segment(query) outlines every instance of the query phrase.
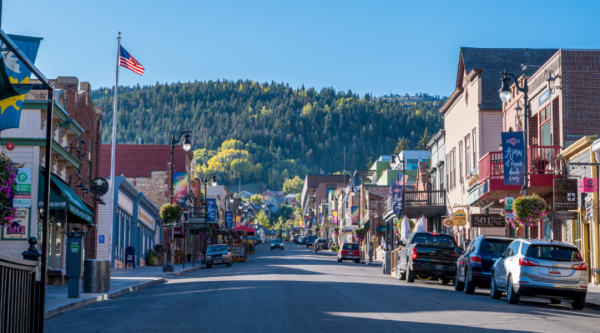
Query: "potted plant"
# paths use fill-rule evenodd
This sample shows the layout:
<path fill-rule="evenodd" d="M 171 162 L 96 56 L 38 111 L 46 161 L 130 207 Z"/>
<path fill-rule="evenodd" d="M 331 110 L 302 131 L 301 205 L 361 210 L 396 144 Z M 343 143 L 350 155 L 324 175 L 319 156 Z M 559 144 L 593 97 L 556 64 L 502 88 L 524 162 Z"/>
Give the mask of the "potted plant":
<path fill-rule="evenodd" d="M 368 229 L 366 228 L 358 228 L 353 231 L 353 235 L 356 240 L 360 243 L 363 241 L 368 231 Z"/>
<path fill-rule="evenodd" d="M 543 198 L 536 194 L 529 196 L 524 196 L 516 198 L 513 203 L 514 218 L 508 220 L 515 229 L 526 226 L 535 226 L 542 220 L 549 210 L 549 206 Z"/>
<path fill-rule="evenodd" d="M 183 210 L 182 207 L 177 204 L 168 204 L 168 203 L 161 206 L 160 211 L 160 216 L 163 221 L 167 222 L 171 222 L 178 221 L 181 219 L 181 215 L 183 214 Z"/>
<path fill-rule="evenodd" d="M 14 162 L 4 154 L 0 154 L 0 227 L 12 224 L 16 217 L 16 213 L 17 209 L 13 207 L 13 201 L 14 197 L 13 188 L 16 182 L 18 170 L 22 165 Z"/>
<path fill-rule="evenodd" d="M 161 254 L 157 252 L 152 250 L 148 250 L 146 254 L 146 265 L 149 266 L 157 266 L 161 265 L 163 258 Z"/>

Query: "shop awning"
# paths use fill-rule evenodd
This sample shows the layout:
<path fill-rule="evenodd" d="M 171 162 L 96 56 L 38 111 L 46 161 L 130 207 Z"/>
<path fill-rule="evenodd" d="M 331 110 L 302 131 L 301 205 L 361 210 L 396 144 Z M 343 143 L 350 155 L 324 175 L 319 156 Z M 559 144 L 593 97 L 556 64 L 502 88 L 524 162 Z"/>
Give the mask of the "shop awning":
<path fill-rule="evenodd" d="M 376 229 L 376 232 L 386 232 L 386 226 L 381 226 Z M 388 227 L 388 231 L 392 232 L 392 227 L 390 224 Z"/>
<path fill-rule="evenodd" d="M 243 234 L 247 232 L 247 235 L 254 235 L 255 230 L 252 228 L 244 226 L 242 226 L 232 229 L 232 231 L 237 232 L 239 232 Z"/>
<path fill-rule="evenodd" d="M 370 221 L 365 222 L 362 226 L 362 228 L 369 228 L 370 226 Z"/>
<path fill-rule="evenodd" d="M 52 181 L 61 191 L 63 195 L 67 198 L 68 204 L 68 211 L 74 215 L 80 218 L 86 222 L 93 225 L 93 217 L 94 215 L 85 204 L 77 195 L 70 186 L 65 183 L 56 176 L 52 175 L 51 177 Z"/>
<path fill-rule="evenodd" d="M 67 199 L 63 197 L 59 194 L 51 187 L 50 194 L 50 210 L 67 210 Z M 44 197 L 45 183 L 45 179 L 44 175 L 41 171 L 39 174 L 38 195 L 38 205 L 39 209 L 43 209 L 44 203 L 43 201 Z"/>

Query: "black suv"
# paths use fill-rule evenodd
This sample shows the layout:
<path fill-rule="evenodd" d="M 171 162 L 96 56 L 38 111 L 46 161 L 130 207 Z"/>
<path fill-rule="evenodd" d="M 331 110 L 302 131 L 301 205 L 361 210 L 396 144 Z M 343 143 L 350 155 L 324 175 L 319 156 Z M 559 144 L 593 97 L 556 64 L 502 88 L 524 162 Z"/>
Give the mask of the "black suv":
<path fill-rule="evenodd" d="M 314 235 L 309 235 L 311 236 L 307 236 L 304 241 L 304 245 L 305 243 L 307 248 L 313 245 L 314 241 L 319 238 L 318 237 Z"/>
<path fill-rule="evenodd" d="M 470 241 L 464 252 L 457 261 L 457 270 L 454 284 L 456 291 L 463 291 L 468 294 L 473 294 L 476 287 L 489 287 L 491 280 L 491 272 L 495 262 L 504 252 L 509 245 L 513 242 L 514 238 L 499 236 L 491 236 L 481 235 Z"/>

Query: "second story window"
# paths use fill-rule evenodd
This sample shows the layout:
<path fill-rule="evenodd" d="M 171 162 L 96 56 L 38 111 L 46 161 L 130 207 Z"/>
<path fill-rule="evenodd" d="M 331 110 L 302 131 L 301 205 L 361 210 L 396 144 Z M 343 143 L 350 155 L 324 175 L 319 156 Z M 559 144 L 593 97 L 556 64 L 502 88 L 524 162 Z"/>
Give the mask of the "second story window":
<path fill-rule="evenodd" d="M 551 119 L 551 106 L 549 105 L 538 113 L 540 114 L 539 118 L 539 131 L 540 135 L 539 144 L 542 146 L 552 146 Z"/>
<path fill-rule="evenodd" d="M 88 182 L 90 182 L 93 178 L 93 159 L 94 145 L 94 141 L 92 140 L 89 141 L 88 156 L 89 163 L 88 166 Z"/>
<path fill-rule="evenodd" d="M 472 135 L 473 145 L 472 144 L 473 148 L 473 169 L 477 168 L 478 165 L 476 164 L 478 163 L 477 158 L 477 146 L 476 133 L 476 129 L 473 129 Z"/>
<path fill-rule="evenodd" d="M 463 147 L 462 142 L 463 141 L 459 142 L 459 181 L 462 182 L 463 178 Z"/>
<path fill-rule="evenodd" d="M 470 137 L 468 134 L 467 137 L 465 139 L 465 175 L 468 176 L 471 172 L 471 161 L 470 142 Z"/>
<path fill-rule="evenodd" d="M 407 170 L 418 170 L 418 159 L 408 159 L 407 162 Z"/>

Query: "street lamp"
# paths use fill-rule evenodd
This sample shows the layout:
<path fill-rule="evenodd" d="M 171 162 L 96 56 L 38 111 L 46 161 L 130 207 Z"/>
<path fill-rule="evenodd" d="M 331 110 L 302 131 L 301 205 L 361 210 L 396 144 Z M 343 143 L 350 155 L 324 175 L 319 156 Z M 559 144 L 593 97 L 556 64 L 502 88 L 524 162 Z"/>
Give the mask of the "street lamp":
<path fill-rule="evenodd" d="M 216 186 L 217 185 L 216 178 L 216 174 L 213 174 L 208 177 L 199 180 L 202 184 L 203 183 L 204 192 L 203 205 L 204 219 L 204 223 L 208 222 L 207 207 L 207 196 L 208 184 L 210 180 L 212 186 Z M 204 262 L 204 241 L 202 241 L 202 247 L 201 252 L 202 258 L 202 262 Z"/>
<path fill-rule="evenodd" d="M 172 135 L 171 146 L 171 155 L 170 190 L 170 199 L 169 203 L 173 204 L 174 191 L 173 187 L 174 179 L 173 181 L 174 169 L 174 154 L 175 144 L 179 143 L 183 135 L 184 137 L 183 148 L 186 152 L 191 149 L 190 132 L 188 131 L 184 131 L 179 134 L 177 140 L 174 135 Z M 163 266 L 163 272 L 173 272 L 174 270 L 172 263 L 172 246 L 174 238 L 174 227 L 170 226 L 170 243 L 167 250 L 167 256 L 165 266 Z"/>
<path fill-rule="evenodd" d="M 516 89 L 524 94 L 523 99 L 523 122 L 524 148 L 525 154 L 527 154 L 528 148 L 528 136 L 527 132 L 528 128 L 528 114 L 529 110 L 528 95 L 528 83 L 527 79 L 523 79 L 523 87 L 519 87 L 518 78 L 505 70 L 501 74 L 503 75 L 501 89 L 500 87 L 499 93 L 500 97 L 503 102 L 509 102 L 511 95 L 511 93 L 509 85 L 511 76 L 515 82 Z M 526 166 L 523 183 L 524 196 L 528 196 L 528 168 Z M 529 239 L 529 227 L 525 227 L 525 237 Z M 551 75 L 548 79 L 552 78 L 552 86 L 554 81 Z M 549 87 L 550 85 L 550 81 L 548 81 Z"/>

